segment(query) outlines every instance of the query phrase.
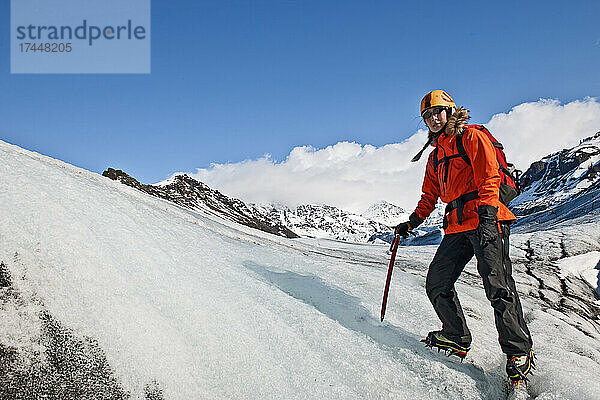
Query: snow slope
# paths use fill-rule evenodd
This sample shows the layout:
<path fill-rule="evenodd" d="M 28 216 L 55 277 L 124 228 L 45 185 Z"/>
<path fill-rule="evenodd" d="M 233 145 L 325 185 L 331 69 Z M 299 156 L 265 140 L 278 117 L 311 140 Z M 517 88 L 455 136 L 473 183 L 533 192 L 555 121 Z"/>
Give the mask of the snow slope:
<path fill-rule="evenodd" d="M 569 274 L 583 278 L 592 287 L 600 294 L 599 286 L 598 282 L 600 274 L 600 252 L 596 251 L 590 252 L 567 258 L 562 259 L 559 263 L 561 271 L 565 274 Z"/>
<path fill-rule="evenodd" d="M 71 353 L 57 350 L 56 343 L 65 343 L 79 351 L 73 358 L 92 352 L 101 373 L 95 398 L 107 398 L 100 391 L 113 389 L 114 398 L 214 399 L 219 398 L 272 399 L 495 399 L 504 397 L 504 358 L 497 343 L 490 307 L 474 275 L 474 266 L 470 264 L 458 288 L 475 340 L 467 362 L 462 364 L 426 349 L 418 342 L 429 330 L 438 328 L 438 321 L 424 293 L 424 273 L 436 246 L 403 247 L 399 252 L 385 323 L 379 323 L 378 316 L 387 263 L 386 245 L 351 244 L 314 239 L 291 240 L 264 233 L 206 213 L 188 210 L 79 168 L 0 142 L 0 261 L 4 262 L 0 292 L 0 378 L 16 388 L 31 364 L 41 365 L 40 374 L 26 379 L 51 382 L 40 390 L 59 392 L 72 389 L 51 386 L 63 358 Z M 600 387 L 596 374 L 600 364 L 600 335 L 595 321 L 584 320 L 589 326 L 582 330 L 566 312 L 546 306 L 536 296 L 525 293 L 523 302 L 537 348 L 539 371 L 527 389 L 533 399 L 599 399 Z M 533 262 L 525 249 L 516 256 Z M 534 234 L 520 240 L 531 247 Z M 96 382 L 93 373 L 85 385 Z M 592 242 L 590 251 L 599 251 Z"/>

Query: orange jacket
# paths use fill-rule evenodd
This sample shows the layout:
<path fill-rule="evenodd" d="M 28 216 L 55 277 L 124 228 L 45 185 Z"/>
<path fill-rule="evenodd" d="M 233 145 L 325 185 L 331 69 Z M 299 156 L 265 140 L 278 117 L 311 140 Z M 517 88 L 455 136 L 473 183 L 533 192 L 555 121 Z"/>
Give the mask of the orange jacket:
<path fill-rule="evenodd" d="M 436 171 L 434 167 L 434 151 L 430 152 L 422 188 L 422 195 L 414 213 L 423 220 L 432 212 L 439 198 L 445 203 L 449 203 L 464 194 L 474 191 L 478 192 L 479 197 L 465 203 L 463 210 L 462 223 L 459 225 L 456 208 L 446 215 L 448 225 L 444 232 L 448 234 L 466 231 L 477 228 L 479 221 L 477 210 L 480 204 L 487 204 L 498 208 L 497 217 L 499 221 L 511 221 L 516 219 L 512 212 L 499 200 L 499 190 L 500 184 L 499 165 L 496 158 L 496 151 L 486 134 L 464 123 L 468 117 L 468 112 L 463 109 L 458 109 L 458 121 L 456 116 L 451 117 L 445 130 L 432 145 L 438 147 L 437 155 L 438 161 L 445 157 L 459 154 L 456 143 L 456 135 L 462 132 L 462 140 L 464 148 L 473 166 L 469 166 L 461 157 L 451 158 L 446 162 L 440 162 Z"/>

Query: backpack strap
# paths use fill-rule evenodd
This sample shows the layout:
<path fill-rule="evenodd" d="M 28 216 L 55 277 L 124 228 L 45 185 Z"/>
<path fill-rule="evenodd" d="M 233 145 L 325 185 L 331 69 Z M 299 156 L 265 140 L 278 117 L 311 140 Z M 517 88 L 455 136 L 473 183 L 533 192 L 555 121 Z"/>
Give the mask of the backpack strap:
<path fill-rule="evenodd" d="M 437 171 L 438 167 L 441 162 L 447 162 L 451 159 L 460 157 L 471 167 L 471 162 L 464 148 L 462 141 L 462 134 L 456 136 L 456 142 L 458 153 L 457 155 L 448 156 L 438 160 L 438 149 L 437 145 L 433 151 L 433 161 L 434 171 L 438 172 Z"/>
<path fill-rule="evenodd" d="M 463 135 L 461 134 L 457 136 L 456 140 L 456 144 L 458 152 L 458 153 L 463 160 L 470 166 L 471 166 L 471 162 L 468 156 L 464 147 L 462 139 Z"/>

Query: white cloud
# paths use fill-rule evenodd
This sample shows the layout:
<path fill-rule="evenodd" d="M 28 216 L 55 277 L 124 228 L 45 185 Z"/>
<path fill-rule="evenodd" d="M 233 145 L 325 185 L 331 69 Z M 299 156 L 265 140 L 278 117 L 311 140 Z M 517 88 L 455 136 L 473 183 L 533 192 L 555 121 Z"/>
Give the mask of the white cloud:
<path fill-rule="evenodd" d="M 323 149 L 315 149 L 309 146 L 295 147 L 283 162 L 275 162 L 268 155 L 259 159 L 227 164 L 213 164 L 210 168 L 197 170 L 193 177 L 224 193 L 251 202 L 275 202 L 292 206 L 305 203 L 321 203 L 333 205 L 350 211 L 361 212 L 376 201 L 386 200 L 412 211 L 419 197 L 428 150 L 419 162 L 411 164 L 410 159 L 420 150 L 426 139 L 426 132 L 420 130 L 403 142 L 377 147 L 350 142 L 341 142 Z M 591 135 L 600 130 L 600 103 L 594 98 L 587 98 L 562 105 L 558 100 L 544 100 L 520 104 L 507 113 L 494 115 L 486 125 L 499 141 L 504 144 L 509 160 L 525 171 L 532 162 L 550 153 L 578 144 L 580 139 Z"/>
<path fill-rule="evenodd" d="M 524 103 L 514 107 L 510 112 L 494 115 L 486 125 L 496 138 L 503 143 L 508 157 L 512 162 L 524 171 L 534 162 L 549 154 L 578 144 L 580 139 L 591 136 L 600 130 L 600 105 L 597 98 L 588 98 L 571 102 L 563 105 L 557 100 L 542 99 L 536 102 Z"/>

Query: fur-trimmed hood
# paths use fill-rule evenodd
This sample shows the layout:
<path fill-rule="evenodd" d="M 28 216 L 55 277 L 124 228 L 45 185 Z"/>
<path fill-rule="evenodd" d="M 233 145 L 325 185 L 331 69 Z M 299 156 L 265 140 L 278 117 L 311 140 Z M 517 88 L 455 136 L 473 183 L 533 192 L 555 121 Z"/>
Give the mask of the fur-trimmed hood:
<path fill-rule="evenodd" d="M 445 133 L 449 136 L 455 136 L 461 134 L 465 126 L 466 122 L 470 118 L 468 110 L 463 107 L 458 107 L 454 113 L 449 118 L 444 131 L 440 132 Z M 431 131 L 429 131 L 429 139 L 433 139 L 433 135 Z"/>

